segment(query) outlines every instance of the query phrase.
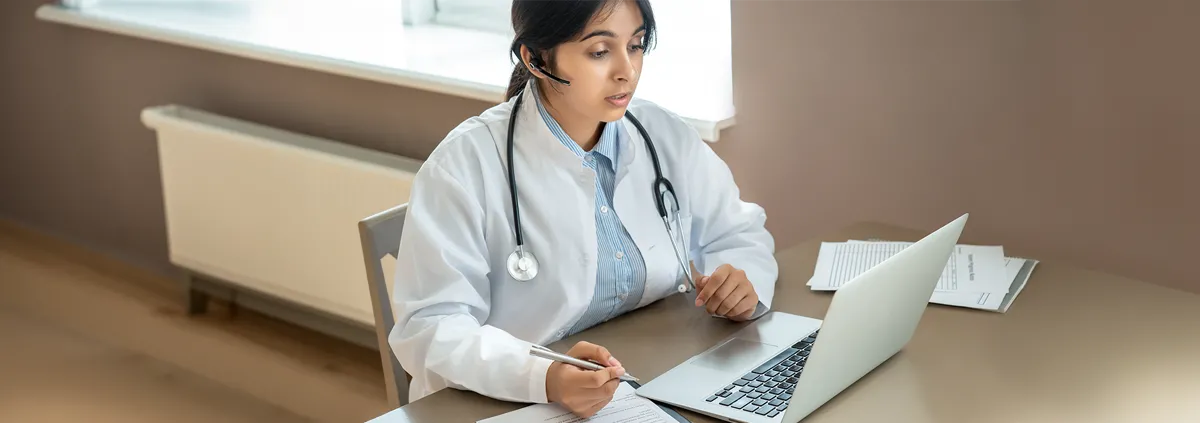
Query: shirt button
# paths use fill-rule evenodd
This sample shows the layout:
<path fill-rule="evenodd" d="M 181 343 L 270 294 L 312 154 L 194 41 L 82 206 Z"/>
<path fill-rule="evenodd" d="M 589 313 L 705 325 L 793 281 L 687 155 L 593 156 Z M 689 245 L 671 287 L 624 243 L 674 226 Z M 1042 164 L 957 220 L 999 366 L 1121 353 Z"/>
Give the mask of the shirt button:
<path fill-rule="evenodd" d="M 621 259 L 624 257 L 624 253 L 620 251 L 617 251 L 615 254 L 616 259 L 620 260 Z"/>
<path fill-rule="evenodd" d="M 607 206 L 601 206 L 600 211 L 602 212 L 600 213 L 606 214 L 608 211 L 609 210 Z"/>
<path fill-rule="evenodd" d="M 590 162 L 594 162 L 594 156 L 590 155 L 587 155 L 586 157 L 586 161 Z"/>

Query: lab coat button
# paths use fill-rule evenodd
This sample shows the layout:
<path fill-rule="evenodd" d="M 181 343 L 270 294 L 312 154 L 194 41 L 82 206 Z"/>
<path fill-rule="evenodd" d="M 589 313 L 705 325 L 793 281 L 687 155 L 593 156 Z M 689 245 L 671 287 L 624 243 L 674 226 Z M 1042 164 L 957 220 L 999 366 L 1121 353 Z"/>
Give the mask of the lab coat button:
<path fill-rule="evenodd" d="M 616 259 L 620 260 L 621 259 L 624 257 L 624 253 L 620 251 L 617 251 L 615 254 Z"/>
<path fill-rule="evenodd" d="M 600 210 L 602 214 L 606 214 L 608 211 L 609 210 L 607 206 L 601 206 Z"/>

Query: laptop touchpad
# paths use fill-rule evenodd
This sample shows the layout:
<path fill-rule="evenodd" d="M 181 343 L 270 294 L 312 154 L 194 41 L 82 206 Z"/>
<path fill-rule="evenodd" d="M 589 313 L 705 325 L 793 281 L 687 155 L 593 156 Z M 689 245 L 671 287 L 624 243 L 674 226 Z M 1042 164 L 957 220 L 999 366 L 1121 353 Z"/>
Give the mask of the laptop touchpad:
<path fill-rule="evenodd" d="M 779 347 L 773 345 L 737 338 L 733 338 L 716 348 L 696 358 L 692 363 L 710 369 L 724 371 L 731 371 L 749 367 L 765 360 L 780 351 Z"/>

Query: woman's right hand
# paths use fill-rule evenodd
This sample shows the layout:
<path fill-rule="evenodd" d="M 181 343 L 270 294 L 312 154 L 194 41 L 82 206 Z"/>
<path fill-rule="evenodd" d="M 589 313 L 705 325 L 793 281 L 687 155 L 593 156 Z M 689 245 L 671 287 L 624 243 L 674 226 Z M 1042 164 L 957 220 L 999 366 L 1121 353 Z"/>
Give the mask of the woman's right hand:
<path fill-rule="evenodd" d="M 546 376 L 547 398 L 551 402 L 560 404 L 573 413 L 584 418 L 591 417 L 610 402 L 620 382 L 619 377 L 625 374 L 623 367 L 605 348 L 586 342 L 579 342 L 565 354 L 583 360 L 590 360 L 600 363 L 607 363 L 608 367 L 598 371 L 588 370 L 556 361 L 550 365 Z"/>

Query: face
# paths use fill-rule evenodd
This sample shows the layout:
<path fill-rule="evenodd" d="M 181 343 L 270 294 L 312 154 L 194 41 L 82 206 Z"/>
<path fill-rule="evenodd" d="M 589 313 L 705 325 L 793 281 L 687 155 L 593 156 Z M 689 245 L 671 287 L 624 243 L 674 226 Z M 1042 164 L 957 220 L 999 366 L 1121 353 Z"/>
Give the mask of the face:
<path fill-rule="evenodd" d="M 630 1 L 621 0 L 612 5 L 603 7 L 576 39 L 558 46 L 553 53 L 553 58 L 548 69 L 550 73 L 571 82 L 569 86 L 553 81 L 535 70 L 534 74 L 540 79 L 540 90 L 547 99 L 553 111 L 569 119 L 594 122 L 612 122 L 622 118 L 637 86 L 643 63 L 644 35 L 642 15 L 636 4 Z"/>

